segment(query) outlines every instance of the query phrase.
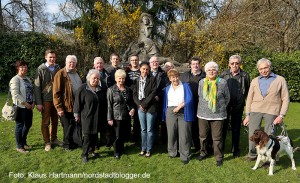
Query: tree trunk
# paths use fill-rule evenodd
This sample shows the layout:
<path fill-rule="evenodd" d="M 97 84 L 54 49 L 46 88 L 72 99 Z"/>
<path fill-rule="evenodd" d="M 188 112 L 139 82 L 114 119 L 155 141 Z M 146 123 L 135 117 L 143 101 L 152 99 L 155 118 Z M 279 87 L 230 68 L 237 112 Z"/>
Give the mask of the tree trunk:
<path fill-rule="evenodd" d="M 31 31 L 34 32 L 35 30 L 34 15 L 33 4 L 33 0 L 29 0 L 29 4 L 30 8 L 29 13 L 30 11 L 29 15 L 30 19 Z"/>
<path fill-rule="evenodd" d="M 2 7 L 1 0 L 0 1 L 0 31 L 4 31 L 5 29 L 4 25 L 3 22 L 4 24 L 3 20 Z"/>

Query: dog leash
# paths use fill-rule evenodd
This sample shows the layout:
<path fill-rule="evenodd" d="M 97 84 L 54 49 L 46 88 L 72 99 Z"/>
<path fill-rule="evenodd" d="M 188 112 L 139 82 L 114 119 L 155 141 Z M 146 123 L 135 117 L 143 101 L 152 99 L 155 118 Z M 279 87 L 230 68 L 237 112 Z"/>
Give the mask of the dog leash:
<path fill-rule="evenodd" d="M 277 126 L 280 126 L 282 130 L 280 134 L 282 136 L 288 136 L 287 132 L 285 127 L 287 126 L 282 122 L 282 123 Z M 276 128 L 275 124 L 272 123 L 271 127 L 272 126 L 271 134 L 274 136 L 276 136 L 275 133 L 276 131 L 275 126 Z"/>

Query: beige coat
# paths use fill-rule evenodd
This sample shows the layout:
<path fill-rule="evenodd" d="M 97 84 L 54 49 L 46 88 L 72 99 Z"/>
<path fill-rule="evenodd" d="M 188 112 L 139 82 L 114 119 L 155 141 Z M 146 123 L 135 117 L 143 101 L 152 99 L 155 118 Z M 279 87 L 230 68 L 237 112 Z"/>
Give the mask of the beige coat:
<path fill-rule="evenodd" d="M 25 102 L 26 102 L 26 91 L 25 84 L 22 78 L 18 75 L 16 75 L 10 80 L 9 84 L 12 97 L 13 103 L 19 107 L 21 108 L 25 108 L 25 106 L 21 104 Z M 25 78 L 29 80 L 30 84 L 31 82 L 31 80 L 27 77 Z M 33 98 L 34 100 L 34 95 Z"/>

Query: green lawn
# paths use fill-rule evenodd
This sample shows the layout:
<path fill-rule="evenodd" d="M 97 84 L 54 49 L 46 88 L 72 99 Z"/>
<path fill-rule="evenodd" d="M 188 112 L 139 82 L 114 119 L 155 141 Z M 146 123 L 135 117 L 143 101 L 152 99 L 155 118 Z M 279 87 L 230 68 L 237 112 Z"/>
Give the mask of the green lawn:
<path fill-rule="evenodd" d="M 300 152 L 295 152 L 295 159 L 298 170 L 294 171 L 291 168 L 291 163 L 286 155 L 280 158 L 279 163 L 274 167 L 274 177 L 267 176 L 268 170 L 260 168 L 254 172 L 251 168 L 255 163 L 244 161 L 248 146 L 247 135 L 242 131 L 241 143 L 242 157 L 233 160 L 228 148 L 225 150 L 224 166 L 216 168 L 214 156 L 200 162 L 196 158 L 198 154 L 194 153 L 190 162 L 188 165 L 183 165 L 179 158 L 173 159 L 169 159 L 166 151 L 166 145 L 156 145 L 151 158 L 138 157 L 139 149 L 131 143 L 126 144 L 126 153 L 119 161 L 113 158 L 113 151 L 104 147 L 100 149 L 100 159 L 92 159 L 86 164 L 82 164 L 81 159 L 81 148 L 68 153 L 58 146 L 49 152 L 45 152 L 40 127 L 41 116 L 35 109 L 33 126 L 30 131 L 28 137 L 28 143 L 34 147 L 29 154 L 23 154 L 17 153 L 15 146 L 14 131 L 15 123 L 1 120 L 0 125 L 0 182 L 56 182 L 60 181 L 69 182 L 169 182 L 228 182 L 232 183 L 249 182 L 260 182 L 265 183 L 272 182 L 300 182 Z M 288 114 L 285 119 L 285 123 L 288 125 L 287 130 L 295 145 L 300 147 L 300 130 L 299 115 L 300 103 L 291 103 Z M 2 108 L 6 95 L 0 93 L 0 106 Z M 84 176 L 81 178 L 63 178 L 65 174 L 76 176 Z M 62 127 L 59 125 L 59 139 L 62 139 Z M 226 142 L 228 145 L 230 137 L 228 137 Z"/>

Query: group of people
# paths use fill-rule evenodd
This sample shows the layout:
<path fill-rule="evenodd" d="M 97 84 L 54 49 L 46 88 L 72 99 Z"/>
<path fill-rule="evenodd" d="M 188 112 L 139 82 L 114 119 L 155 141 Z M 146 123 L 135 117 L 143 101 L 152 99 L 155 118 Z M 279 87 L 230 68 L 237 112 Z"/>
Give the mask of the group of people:
<path fill-rule="evenodd" d="M 82 150 L 82 162 L 87 163 L 90 156 L 97 157 L 96 148 L 99 147 L 99 142 L 108 146 L 113 145 L 115 158 L 119 159 L 124 152 L 124 143 L 133 130 L 133 140 L 141 143 L 141 149 L 140 156 L 151 157 L 154 143 L 159 137 L 167 139 L 167 147 L 169 158 L 175 158 L 179 155 L 183 164 L 189 163 L 191 155 L 191 146 L 200 152 L 197 160 L 202 161 L 212 153 L 215 157 L 217 166 L 223 166 L 226 134 L 230 123 L 232 134 L 232 143 L 231 150 L 234 157 L 240 157 L 240 131 L 244 109 L 246 104 L 246 117 L 242 123 L 249 126 L 249 136 L 257 129 L 261 128 L 262 119 L 265 119 L 265 130 L 268 134 L 272 133 L 271 124 L 281 124 L 289 106 L 289 97 L 287 84 L 284 78 L 271 72 L 271 62 L 264 58 L 257 61 L 257 69 L 261 75 L 250 82 L 249 74 L 241 69 L 242 61 L 240 55 L 232 55 L 229 59 L 229 68 L 218 75 L 219 68 L 218 64 L 212 61 L 205 64 L 204 72 L 201 67 L 202 62 L 199 57 L 193 57 L 190 61 L 190 70 L 181 74 L 175 69 L 173 63 L 165 63 L 164 70 L 159 66 L 158 58 L 154 56 L 148 61 L 140 62 L 137 55 L 130 56 L 130 67 L 123 69 L 119 68 L 119 54 L 110 55 L 111 66 L 104 68 L 105 62 L 100 56 L 95 58 L 93 67 L 86 76 L 86 82 L 83 83 L 76 69 L 77 59 L 75 55 L 66 56 L 65 68 L 61 68 L 55 63 L 56 57 L 54 50 L 46 50 L 45 55 L 46 62 L 41 64 L 37 69 L 34 84 L 26 75 L 28 70 L 26 61 L 17 61 L 16 66 L 17 75 L 10 80 L 10 89 L 14 103 L 18 108 L 15 133 L 18 152 L 27 153 L 32 148 L 27 142 L 27 135 L 32 123 L 32 111 L 35 105 L 42 115 L 41 129 L 45 146 L 45 151 L 50 151 L 53 145 L 63 146 L 67 150 L 73 150 L 76 146 L 73 137 L 73 129 L 75 123 L 81 124 L 83 137 Z M 249 149 L 248 160 L 254 160 L 257 156 L 253 142 L 249 142 Z M 63 129 L 63 142 L 57 139 L 58 118 L 60 118 Z M 100 132 L 100 140 L 97 139 Z"/>

